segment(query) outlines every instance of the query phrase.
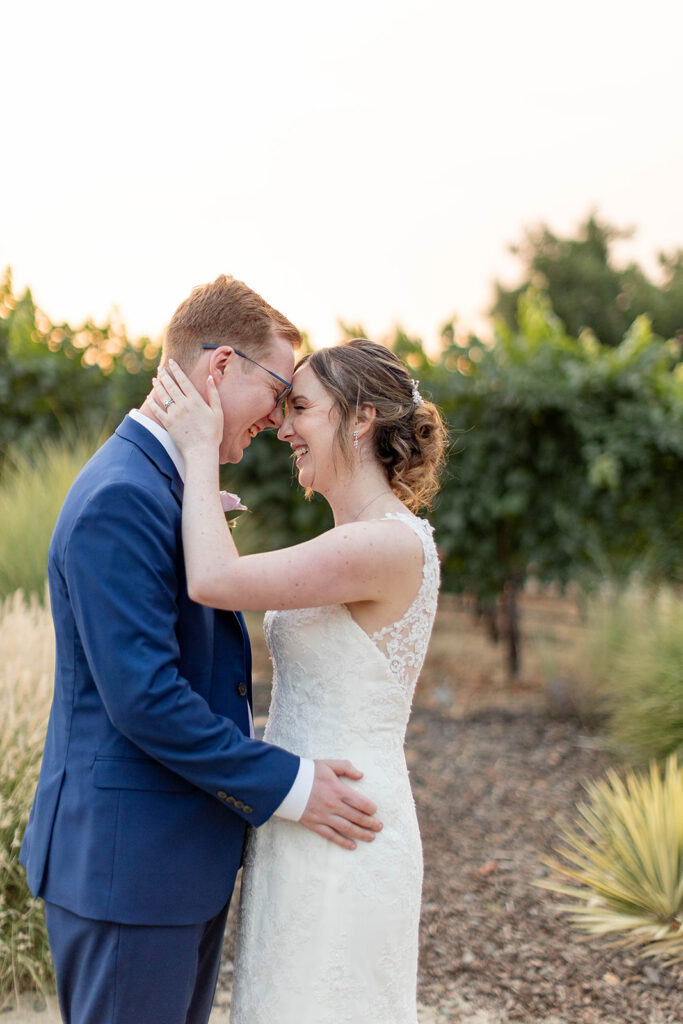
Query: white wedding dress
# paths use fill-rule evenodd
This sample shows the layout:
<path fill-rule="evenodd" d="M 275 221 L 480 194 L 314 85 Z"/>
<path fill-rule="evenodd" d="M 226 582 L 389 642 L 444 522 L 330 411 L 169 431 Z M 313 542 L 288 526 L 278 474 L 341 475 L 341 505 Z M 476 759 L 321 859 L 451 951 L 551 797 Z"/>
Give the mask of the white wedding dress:
<path fill-rule="evenodd" d="M 230 1024 L 416 1024 L 416 984 L 422 873 L 421 841 L 403 748 L 414 689 L 424 659 L 436 611 L 440 568 L 430 524 L 406 512 L 389 514 L 382 518 L 399 520 L 418 533 L 424 548 L 423 580 L 418 595 L 400 620 L 370 636 L 358 625 L 344 605 L 266 613 L 265 631 L 274 666 L 273 690 L 265 739 L 308 758 L 347 758 L 365 774 L 358 786 L 376 803 L 384 828 L 372 843 L 359 843 L 355 851 L 344 850 L 296 823 L 273 818 L 251 833 L 244 865 Z"/>

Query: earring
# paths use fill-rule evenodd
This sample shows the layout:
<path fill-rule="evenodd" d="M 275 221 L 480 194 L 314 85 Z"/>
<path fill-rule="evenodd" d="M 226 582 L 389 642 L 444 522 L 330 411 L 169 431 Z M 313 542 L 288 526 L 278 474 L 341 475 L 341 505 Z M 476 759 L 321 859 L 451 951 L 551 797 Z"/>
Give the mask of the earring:
<path fill-rule="evenodd" d="M 358 449 L 359 445 L 358 436 L 358 432 L 356 429 L 353 433 L 353 445 L 354 449 Z"/>

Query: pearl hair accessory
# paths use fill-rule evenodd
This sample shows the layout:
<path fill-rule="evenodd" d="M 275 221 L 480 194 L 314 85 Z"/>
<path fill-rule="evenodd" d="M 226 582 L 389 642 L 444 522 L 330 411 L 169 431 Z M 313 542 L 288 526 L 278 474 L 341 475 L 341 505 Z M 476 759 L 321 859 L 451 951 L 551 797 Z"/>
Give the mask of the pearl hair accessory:
<path fill-rule="evenodd" d="M 410 381 L 412 388 L 412 398 L 415 405 L 421 405 L 425 403 L 419 391 L 419 381 L 411 378 Z"/>

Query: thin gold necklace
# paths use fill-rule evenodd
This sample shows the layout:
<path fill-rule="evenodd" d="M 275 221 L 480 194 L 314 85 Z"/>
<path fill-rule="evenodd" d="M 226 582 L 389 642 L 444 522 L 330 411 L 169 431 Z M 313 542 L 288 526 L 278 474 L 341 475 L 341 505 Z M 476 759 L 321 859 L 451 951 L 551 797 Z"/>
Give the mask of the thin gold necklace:
<path fill-rule="evenodd" d="M 377 494 L 364 505 L 360 510 L 350 521 L 352 522 L 357 521 L 361 514 L 376 500 L 384 495 L 393 494 L 393 492 L 384 490 Z"/>

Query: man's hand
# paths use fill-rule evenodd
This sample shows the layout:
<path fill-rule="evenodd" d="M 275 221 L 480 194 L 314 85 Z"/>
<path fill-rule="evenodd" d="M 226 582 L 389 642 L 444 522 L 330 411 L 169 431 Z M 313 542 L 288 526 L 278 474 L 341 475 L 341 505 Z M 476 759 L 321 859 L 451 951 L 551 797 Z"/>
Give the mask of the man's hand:
<path fill-rule="evenodd" d="M 325 838 L 349 850 L 356 849 L 356 841 L 371 842 L 383 826 L 374 816 L 377 810 L 376 806 L 364 796 L 341 781 L 343 776 L 356 780 L 362 778 L 363 773 L 354 768 L 350 762 L 338 760 L 316 760 L 313 787 L 305 810 L 300 820 L 301 824 Z"/>

